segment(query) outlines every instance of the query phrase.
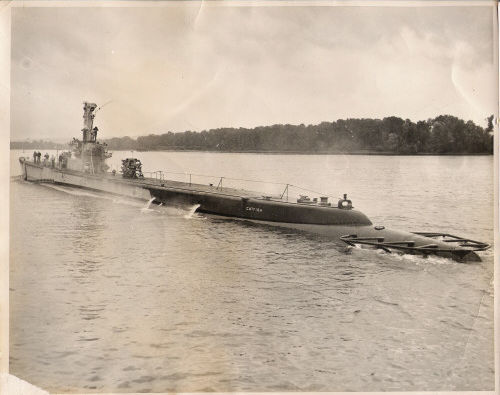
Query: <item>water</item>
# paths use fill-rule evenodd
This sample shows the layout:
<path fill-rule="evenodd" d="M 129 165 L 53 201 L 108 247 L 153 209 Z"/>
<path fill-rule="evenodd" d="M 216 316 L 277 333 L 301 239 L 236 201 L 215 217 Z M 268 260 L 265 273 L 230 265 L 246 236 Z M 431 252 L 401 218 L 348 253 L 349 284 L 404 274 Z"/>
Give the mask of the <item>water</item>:
<path fill-rule="evenodd" d="M 60 186 L 35 185 L 13 179 L 11 185 L 10 372 L 52 392 L 337 391 L 494 390 L 493 319 L 493 251 L 483 253 L 483 263 L 460 264 L 447 259 L 392 255 L 354 248 L 349 254 L 336 241 L 230 220 L 209 218 L 195 212 L 196 207 L 174 208 Z M 315 156 L 155 152 L 137 153 L 115 152 L 112 164 L 118 169 L 121 157 L 136 156 L 144 162 L 144 172 L 157 170 L 284 182 L 338 196 L 347 192 L 355 207 L 368 215 L 375 223 L 407 230 L 447 231 L 491 243 L 493 239 L 493 157 L 468 157 Z M 282 185 L 244 183 L 243 187 L 281 194 Z M 17 152 L 12 151 L 12 175 L 18 175 Z M 200 177 L 192 182 L 218 182 Z M 232 186 L 233 181 L 224 179 L 224 185 Z"/>

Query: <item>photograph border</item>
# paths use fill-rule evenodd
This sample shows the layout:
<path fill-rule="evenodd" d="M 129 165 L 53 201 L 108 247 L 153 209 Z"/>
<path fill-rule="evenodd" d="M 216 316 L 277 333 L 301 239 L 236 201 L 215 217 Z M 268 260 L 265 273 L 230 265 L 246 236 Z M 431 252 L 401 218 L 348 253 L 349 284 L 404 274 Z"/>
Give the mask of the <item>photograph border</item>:
<path fill-rule="evenodd" d="M 11 8 L 26 7 L 152 7 L 162 7 L 177 6 L 181 3 L 187 7 L 249 7 L 304 6 L 383 7 L 421 7 L 492 6 L 496 4 L 495 27 L 495 67 L 497 71 L 499 63 L 498 44 L 499 39 L 498 20 L 500 5 L 495 1 L 474 0 L 410 1 L 385 0 L 367 1 L 328 1 L 282 1 L 278 0 L 264 1 L 222 1 L 218 0 L 186 1 L 170 0 L 146 1 L 125 0 L 87 1 L 41 1 L 33 1 L 5 2 L 0 5 L 0 77 L 2 81 L 0 88 L 0 124 L 2 132 L 0 142 L 3 155 L 0 155 L 0 165 L 2 169 L 9 169 L 9 172 L 1 171 L 0 206 L 2 213 L 0 217 L 0 374 L 4 375 L 0 382 L 0 390 L 7 381 L 5 378 L 9 371 L 9 218 L 10 208 L 9 204 L 10 182 L 10 93 L 11 41 Z M 494 147 L 494 252 L 494 291 L 495 373 L 495 391 L 434 391 L 396 392 L 401 393 L 443 394 L 456 393 L 471 394 L 475 393 L 486 394 L 495 394 L 500 388 L 499 360 L 500 356 L 498 308 L 499 304 L 497 296 L 500 289 L 498 278 L 499 246 L 499 158 L 499 146 L 498 98 L 500 93 L 497 74 L 497 108 L 495 116 Z M 355 394 L 364 392 L 330 392 L 334 394 Z M 373 395 L 384 394 L 384 392 L 368 392 Z M 262 392 L 252 392 L 252 394 L 265 394 Z M 285 394 L 286 392 L 271 392 Z"/>

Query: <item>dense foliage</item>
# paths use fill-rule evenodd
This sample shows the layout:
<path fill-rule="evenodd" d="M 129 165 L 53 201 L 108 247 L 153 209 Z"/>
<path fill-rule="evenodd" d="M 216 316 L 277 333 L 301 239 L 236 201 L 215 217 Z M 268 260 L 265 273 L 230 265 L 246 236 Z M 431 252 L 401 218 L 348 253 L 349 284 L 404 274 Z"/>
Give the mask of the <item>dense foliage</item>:
<path fill-rule="evenodd" d="M 369 152 L 373 153 L 406 154 L 431 153 L 435 154 L 472 153 L 493 153 L 493 116 L 488 118 L 488 128 L 483 128 L 470 121 L 466 122 L 452 115 L 442 115 L 435 118 L 415 123 L 408 119 L 404 120 L 397 117 L 387 117 L 383 119 L 356 119 L 338 120 L 334 122 L 323 122 L 317 125 L 276 125 L 251 128 L 221 128 L 198 132 L 167 133 L 159 135 L 151 135 L 139 137 L 135 140 L 129 137 L 115 138 L 105 140 L 110 150 L 197 150 L 231 152 L 287 152 L 310 153 L 358 153 Z"/>

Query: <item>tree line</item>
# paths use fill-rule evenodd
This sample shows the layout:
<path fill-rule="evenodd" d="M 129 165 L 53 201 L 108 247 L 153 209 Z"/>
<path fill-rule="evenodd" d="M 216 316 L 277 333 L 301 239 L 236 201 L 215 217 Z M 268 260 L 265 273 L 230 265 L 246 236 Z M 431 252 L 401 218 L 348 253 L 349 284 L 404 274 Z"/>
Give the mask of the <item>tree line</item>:
<path fill-rule="evenodd" d="M 129 137 L 106 139 L 110 149 L 121 150 L 197 150 L 228 152 L 270 152 L 331 153 L 341 152 L 348 153 L 365 152 L 403 154 L 431 153 L 440 154 L 463 153 L 493 153 L 493 116 L 488 118 L 488 128 L 483 128 L 470 121 L 465 121 L 450 115 L 442 115 L 432 119 L 415 122 L 397 117 L 388 117 L 381 119 L 350 119 L 325 122 L 315 125 L 298 125 L 280 124 L 250 128 L 220 128 L 196 132 L 188 131 L 180 133 L 151 134 L 139 137 L 135 140 Z"/>
<path fill-rule="evenodd" d="M 232 152 L 332 153 L 438 154 L 493 154 L 493 115 L 488 118 L 488 125 L 485 129 L 471 121 L 466 121 L 450 115 L 441 115 L 435 118 L 416 122 L 392 116 L 381 119 L 349 119 L 310 125 L 301 125 L 280 124 L 250 128 L 218 128 L 197 132 L 189 131 L 178 133 L 152 134 L 134 139 L 129 137 L 113 138 L 105 140 L 110 150 L 138 150 L 142 151 L 161 150 L 190 150 Z"/>

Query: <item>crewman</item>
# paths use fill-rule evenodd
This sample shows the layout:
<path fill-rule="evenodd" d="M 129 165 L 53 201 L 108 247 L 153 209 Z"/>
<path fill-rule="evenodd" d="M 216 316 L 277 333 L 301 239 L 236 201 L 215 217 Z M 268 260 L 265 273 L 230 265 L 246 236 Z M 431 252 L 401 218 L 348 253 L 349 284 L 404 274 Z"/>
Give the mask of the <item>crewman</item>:
<path fill-rule="evenodd" d="M 60 154 L 58 160 L 59 158 L 59 168 L 62 168 L 63 157 L 62 154 Z"/>
<path fill-rule="evenodd" d="M 35 164 L 37 161 L 37 153 L 35 150 L 33 153 L 33 160 Z"/>
<path fill-rule="evenodd" d="M 54 168 L 55 168 L 55 157 L 53 154 L 51 157 L 51 167 Z"/>

